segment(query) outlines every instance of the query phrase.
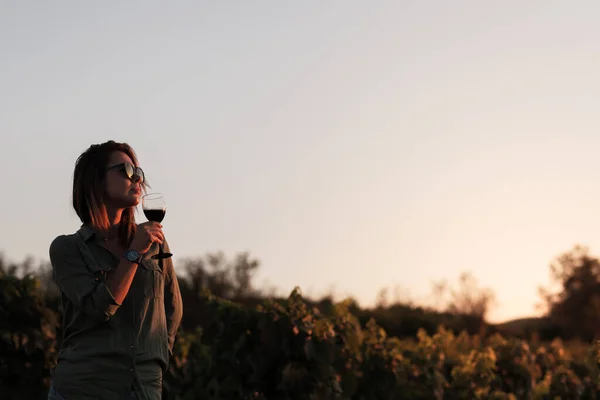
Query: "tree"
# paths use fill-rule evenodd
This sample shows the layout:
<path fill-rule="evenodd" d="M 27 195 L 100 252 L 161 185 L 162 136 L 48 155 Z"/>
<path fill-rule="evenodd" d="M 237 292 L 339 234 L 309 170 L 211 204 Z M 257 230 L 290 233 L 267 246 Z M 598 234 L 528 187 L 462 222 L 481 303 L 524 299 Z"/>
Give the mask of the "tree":
<path fill-rule="evenodd" d="M 27 259 L 22 265 L 14 264 L 8 264 L 0 253 L 0 391 L 4 398 L 25 398 L 36 399 L 47 390 L 51 374 L 57 355 L 57 340 L 58 314 L 48 307 L 44 299 L 44 293 L 41 289 L 41 282 L 31 271 L 31 262 Z"/>
<path fill-rule="evenodd" d="M 259 261 L 251 258 L 248 253 L 238 253 L 233 260 L 228 260 L 222 252 L 208 254 L 203 257 L 184 260 L 182 265 L 185 272 L 184 276 L 178 276 L 181 293 L 185 309 L 194 311 L 184 312 L 182 323 L 182 329 L 193 329 L 206 323 L 212 317 L 205 312 L 206 306 L 206 293 L 209 292 L 217 297 L 235 301 L 242 304 L 251 306 L 259 303 L 263 293 L 255 287 L 253 279 L 259 266 Z"/>
<path fill-rule="evenodd" d="M 584 246 L 576 246 L 571 250 L 564 253 L 550 263 L 550 273 L 552 282 L 559 287 L 556 292 L 546 288 L 540 288 L 540 294 L 547 306 L 547 315 L 552 323 L 559 327 L 561 335 L 565 338 L 572 338 L 577 337 L 584 340 L 590 340 L 600 337 L 600 261 L 589 254 L 589 249 Z"/>
<path fill-rule="evenodd" d="M 190 289 L 197 293 L 207 289 L 213 294 L 221 298 L 238 300 L 240 299 L 259 296 L 262 293 L 254 287 L 253 280 L 255 274 L 259 266 L 259 260 L 251 259 L 248 253 L 238 253 L 233 261 L 228 261 L 222 252 L 208 254 L 203 258 L 189 259 L 184 261 L 183 265 L 187 275 L 186 281 L 190 283 Z"/>
<path fill-rule="evenodd" d="M 486 318 L 491 306 L 495 304 L 495 296 L 492 290 L 488 288 L 479 288 L 476 280 L 470 272 L 463 272 L 459 278 L 459 282 L 458 289 L 451 288 L 446 281 L 443 281 L 433 284 L 433 293 L 434 301 L 439 308 L 441 304 L 446 304 L 444 311 L 462 318 L 469 332 L 479 332 L 485 325 Z M 449 299 L 444 301 L 447 296 L 449 293 Z"/>
<path fill-rule="evenodd" d="M 484 320 L 491 307 L 495 302 L 495 296 L 491 289 L 482 289 L 478 288 L 476 280 L 471 273 L 465 272 L 460 275 L 459 282 L 459 290 L 451 289 L 451 300 L 448 306 L 448 311 L 455 314 L 472 316 Z"/>

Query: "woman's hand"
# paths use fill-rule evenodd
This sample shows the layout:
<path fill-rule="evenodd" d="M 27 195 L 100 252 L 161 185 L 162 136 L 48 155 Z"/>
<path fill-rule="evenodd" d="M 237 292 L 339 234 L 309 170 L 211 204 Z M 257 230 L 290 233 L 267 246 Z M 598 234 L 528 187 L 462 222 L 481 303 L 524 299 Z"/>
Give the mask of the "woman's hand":
<path fill-rule="evenodd" d="M 164 237 L 162 230 L 162 225 L 157 222 L 149 221 L 138 225 L 137 228 L 136 233 L 132 242 L 130 248 L 137 251 L 138 253 L 143 254 L 147 252 L 155 241 L 163 245 Z"/>

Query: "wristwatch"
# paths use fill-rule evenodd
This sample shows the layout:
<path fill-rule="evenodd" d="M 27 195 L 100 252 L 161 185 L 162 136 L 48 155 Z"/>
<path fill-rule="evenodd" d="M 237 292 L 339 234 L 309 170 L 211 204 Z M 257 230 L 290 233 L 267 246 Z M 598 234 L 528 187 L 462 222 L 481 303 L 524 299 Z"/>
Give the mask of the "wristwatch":
<path fill-rule="evenodd" d="M 131 249 L 126 252 L 125 257 L 127 260 L 133 263 L 140 264 L 142 260 L 142 255 L 135 250 Z"/>

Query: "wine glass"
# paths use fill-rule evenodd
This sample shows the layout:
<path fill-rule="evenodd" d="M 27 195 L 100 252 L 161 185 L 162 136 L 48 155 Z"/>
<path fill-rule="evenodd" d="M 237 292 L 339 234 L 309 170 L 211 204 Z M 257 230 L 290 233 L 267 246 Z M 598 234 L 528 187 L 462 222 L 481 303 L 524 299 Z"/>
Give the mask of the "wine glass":
<path fill-rule="evenodd" d="M 142 201 L 143 212 L 148 220 L 156 222 L 161 223 L 165 216 L 166 212 L 166 203 L 162 194 L 160 193 L 151 193 L 143 196 Z M 164 245 L 160 244 L 159 249 L 159 253 L 151 257 L 153 259 L 161 259 L 168 258 L 172 256 L 172 254 L 163 252 L 163 246 Z"/>

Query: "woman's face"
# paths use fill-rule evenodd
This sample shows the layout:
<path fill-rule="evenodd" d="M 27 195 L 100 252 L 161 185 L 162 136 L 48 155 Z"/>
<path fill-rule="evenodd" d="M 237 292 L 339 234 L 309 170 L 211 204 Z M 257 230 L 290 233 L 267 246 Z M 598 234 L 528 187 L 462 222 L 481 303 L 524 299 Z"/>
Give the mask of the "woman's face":
<path fill-rule="evenodd" d="M 105 203 L 116 208 L 125 208 L 137 206 L 139 204 L 141 195 L 141 183 L 139 177 L 135 176 L 131 179 L 125 174 L 123 163 L 128 163 L 134 166 L 133 162 L 129 156 L 123 152 L 118 151 L 111 154 L 107 168 L 105 185 Z"/>

